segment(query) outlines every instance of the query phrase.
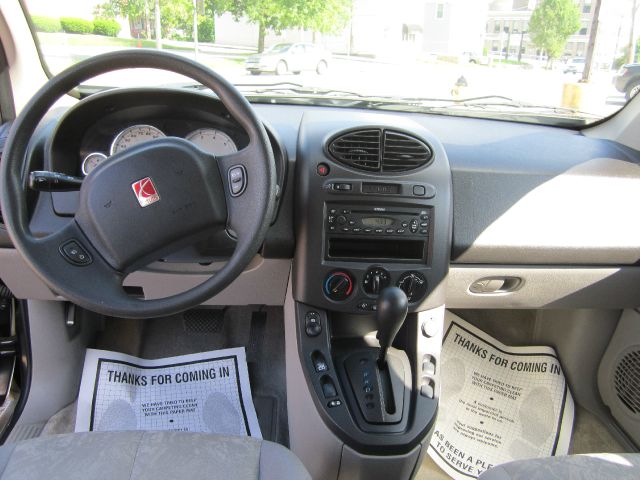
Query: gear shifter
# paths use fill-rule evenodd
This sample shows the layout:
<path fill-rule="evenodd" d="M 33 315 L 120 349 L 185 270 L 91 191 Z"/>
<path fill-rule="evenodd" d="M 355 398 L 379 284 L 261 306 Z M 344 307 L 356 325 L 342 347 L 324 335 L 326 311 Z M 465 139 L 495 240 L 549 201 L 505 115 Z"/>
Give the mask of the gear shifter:
<path fill-rule="evenodd" d="M 386 368 L 386 362 L 387 350 L 392 344 L 398 332 L 404 323 L 408 310 L 408 301 L 407 296 L 404 291 L 397 287 L 387 287 L 381 291 L 378 299 L 377 310 L 377 317 L 378 327 L 377 338 L 380 343 L 380 350 L 377 362 L 380 369 Z"/>

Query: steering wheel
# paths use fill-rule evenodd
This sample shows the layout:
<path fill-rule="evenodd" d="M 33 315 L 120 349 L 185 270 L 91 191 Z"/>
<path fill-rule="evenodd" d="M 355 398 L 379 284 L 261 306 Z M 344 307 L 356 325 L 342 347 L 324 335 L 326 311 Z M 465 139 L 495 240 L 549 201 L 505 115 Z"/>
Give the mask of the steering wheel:
<path fill-rule="evenodd" d="M 36 93 L 15 121 L 2 158 L 1 199 L 6 226 L 15 247 L 29 265 L 52 289 L 79 306 L 109 316 L 141 318 L 173 314 L 198 305 L 220 292 L 242 273 L 262 244 L 275 207 L 276 189 L 275 161 L 265 129 L 248 102 L 234 86 L 210 69 L 184 57 L 153 50 L 127 50 L 99 55 L 78 63 L 52 78 Z M 27 154 L 30 140 L 39 122 L 58 99 L 83 82 L 97 75 L 128 68 L 153 68 L 183 74 L 212 90 L 248 135 L 249 143 L 243 150 L 217 158 L 181 138 L 168 137 L 133 146 L 102 163 L 81 183 L 79 210 L 64 228 L 45 237 L 36 237 L 30 230 L 27 203 Z M 170 297 L 146 300 L 129 296 L 122 287 L 124 277 L 129 273 L 189 243 L 213 228 L 227 228 L 233 231 L 237 239 L 235 250 L 224 267 L 198 286 Z"/>

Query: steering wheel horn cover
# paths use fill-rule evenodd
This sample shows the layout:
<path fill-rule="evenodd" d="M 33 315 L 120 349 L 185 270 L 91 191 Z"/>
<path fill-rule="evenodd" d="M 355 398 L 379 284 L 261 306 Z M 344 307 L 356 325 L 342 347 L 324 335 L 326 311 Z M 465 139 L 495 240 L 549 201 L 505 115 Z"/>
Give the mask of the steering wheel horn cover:
<path fill-rule="evenodd" d="M 242 273 L 262 244 L 275 207 L 276 189 L 275 162 L 266 131 L 250 105 L 235 87 L 210 69 L 187 58 L 156 50 L 126 50 L 99 55 L 78 63 L 54 77 L 37 92 L 15 121 L 2 157 L 1 198 L 6 226 L 14 245 L 29 265 L 52 289 L 76 304 L 104 315 L 141 318 L 172 314 L 198 305 L 217 294 Z M 66 227 L 45 237 L 37 238 L 30 232 L 25 179 L 28 145 L 36 126 L 59 98 L 83 82 L 97 75 L 128 68 L 157 68 L 188 76 L 213 91 L 250 138 L 248 146 L 236 153 L 216 158 L 203 152 L 184 140 L 170 137 L 156 140 L 130 148 L 100 166 L 86 178 L 81 189 L 79 211 Z M 225 225 L 236 233 L 237 244 L 234 252 L 223 268 L 203 283 L 187 291 L 161 299 L 146 300 L 128 296 L 122 287 L 123 276 L 211 228 Z M 78 242 L 94 261 L 85 265 L 70 264 L 60 252 L 60 247 L 72 240 Z M 232 196 L 229 170 L 240 165 L 246 174 L 242 195 Z"/>

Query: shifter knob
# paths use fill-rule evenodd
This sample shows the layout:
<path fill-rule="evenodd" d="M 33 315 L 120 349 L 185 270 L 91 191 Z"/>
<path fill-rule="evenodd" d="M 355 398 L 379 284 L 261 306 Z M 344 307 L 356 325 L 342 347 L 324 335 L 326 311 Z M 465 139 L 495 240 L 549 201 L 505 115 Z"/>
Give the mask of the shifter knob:
<path fill-rule="evenodd" d="M 386 356 L 388 348 L 391 346 L 398 332 L 404 323 L 408 309 L 408 300 L 406 295 L 399 287 L 387 287 L 381 291 L 378 299 L 377 312 L 378 331 L 377 335 L 380 345 L 380 351 L 378 359 L 378 364 L 382 369 L 386 364 Z"/>

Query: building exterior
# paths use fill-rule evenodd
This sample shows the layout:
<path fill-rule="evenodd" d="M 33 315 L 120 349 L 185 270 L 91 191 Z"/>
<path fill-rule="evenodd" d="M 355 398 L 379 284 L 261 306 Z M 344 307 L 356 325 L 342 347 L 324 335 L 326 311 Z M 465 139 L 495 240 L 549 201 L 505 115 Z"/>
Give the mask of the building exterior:
<path fill-rule="evenodd" d="M 490 3 L 487 17 L 486 28 L 485 51 L 499 56 L 502 52 L 503 58 L 512 59 L 541 59 L 544 53 L 532 43 L 528 33 L 528 24 L 539 0 L 498 0 Z M 591 0 L 576 0 L 581 12 L 581 27 L 579 31 L 568 39 L 564 54 L 565 58 L 578 57 L 585 57 L 587 49 L 593 16 Z"/>
<path fill-rule="evenodd" d="M 459 0 L 437 1 L 427 0 L 424 5 L 424 19 L 423 48 L 424 52 L 447 56 L 457 56 L 467 53 L 481 56 L 485 39 L 485 29 L 488 10 L 488 2 L 481 0 Z"/>

